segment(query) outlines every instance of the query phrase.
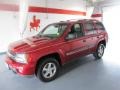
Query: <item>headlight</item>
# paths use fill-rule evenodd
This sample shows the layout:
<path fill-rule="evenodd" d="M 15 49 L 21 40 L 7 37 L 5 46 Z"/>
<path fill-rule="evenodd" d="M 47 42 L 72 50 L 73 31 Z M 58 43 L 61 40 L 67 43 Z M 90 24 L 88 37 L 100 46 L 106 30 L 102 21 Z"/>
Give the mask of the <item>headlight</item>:
<path fill-rule="evenodd" d="M 25 54 L 16 54 L 14 58 L 16 62 L 23 63 L 27 63 L 27 59 Z"/>

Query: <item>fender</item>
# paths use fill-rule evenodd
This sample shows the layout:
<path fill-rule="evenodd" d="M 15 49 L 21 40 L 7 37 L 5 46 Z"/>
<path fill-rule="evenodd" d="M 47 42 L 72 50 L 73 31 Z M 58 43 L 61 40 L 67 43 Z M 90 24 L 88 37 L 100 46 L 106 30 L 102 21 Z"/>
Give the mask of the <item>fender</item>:
<path fill-rule="evenodd" d="M 96 42 L 95 51 L 96 51 L 98 45 L 101 41 L 105 41 L 106 43 L 106 39 L 103 37 L 102 37 Z"/>

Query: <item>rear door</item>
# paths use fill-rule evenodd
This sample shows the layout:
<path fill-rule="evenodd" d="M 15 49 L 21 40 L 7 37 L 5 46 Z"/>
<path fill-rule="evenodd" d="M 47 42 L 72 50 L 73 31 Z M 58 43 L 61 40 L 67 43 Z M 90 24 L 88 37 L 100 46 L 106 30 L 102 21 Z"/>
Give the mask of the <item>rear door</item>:
<path fill-rule="evenodd" d="M 86 37 L 87 44 L 89 47 L 89 53 L 95 52 L 94 51 L 94 49 L 96 45 L 98 38 L 98 33 L 93 22 L 91 21 L 86 21 L 88 22 L 84 22 L 85 35 Z"/>
<path fill-rule="evenodd" d="M 97 37 L 100 41 L 100 39 L 106 39 L 104 40 L 108 41 L 108 36 L 107 32 L 106 32 L 104 27 L 102 23 L 100 22 L 96 22 L 95 25 L 95 27 L 97 31 L 98 32 Z"/>

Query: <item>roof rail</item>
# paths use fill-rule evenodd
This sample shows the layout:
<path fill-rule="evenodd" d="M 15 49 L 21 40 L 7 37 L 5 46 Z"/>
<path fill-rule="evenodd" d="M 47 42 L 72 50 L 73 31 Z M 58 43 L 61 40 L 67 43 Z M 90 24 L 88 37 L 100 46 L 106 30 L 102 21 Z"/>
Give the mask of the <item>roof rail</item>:
<path fill-rule="evenodd" d="M 87 21 L 97 21 L 99 20 L 93 19 L 82 19 L 80 20 Z M 79 19 L 78 21 L 80 21 Z"/>
<path fill-rule="evenodd" d="M 78 21 L 78 19 L 68 19 L 70 20 L 66 20 L 69 21 Z"/>
<path fill-rule="evenodd" d="M 90 21 L 97 22 L 99 20 L 93 19 L 69 19 L 71 20 L 61 21 L 59 22 L 66 22 L 77 21 L 75 22 L 84 21 Z"/>
<path fill-rule="evenodd" d="M 58 21 L 61 22 L 66 22 L 64 21 Z"/>

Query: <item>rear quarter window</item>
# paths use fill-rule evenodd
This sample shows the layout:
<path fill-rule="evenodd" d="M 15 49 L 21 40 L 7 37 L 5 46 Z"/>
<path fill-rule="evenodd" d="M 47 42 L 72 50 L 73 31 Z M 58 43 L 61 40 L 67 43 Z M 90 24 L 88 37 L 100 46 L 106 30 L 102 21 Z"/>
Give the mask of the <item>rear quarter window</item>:
<path fill-rule="evenodd" d="M 98 22 L 100 23 L 95 23 L 96 28 L 99 30 L 105 30 L 105 29 L 102 23 Z"/>

